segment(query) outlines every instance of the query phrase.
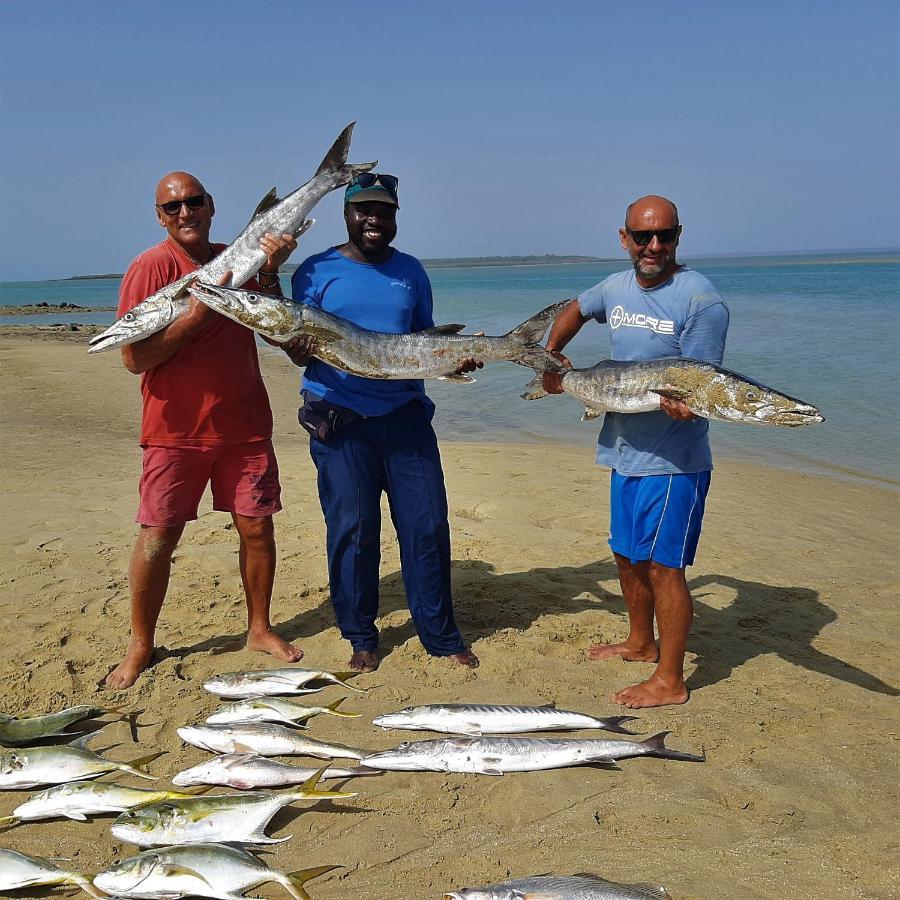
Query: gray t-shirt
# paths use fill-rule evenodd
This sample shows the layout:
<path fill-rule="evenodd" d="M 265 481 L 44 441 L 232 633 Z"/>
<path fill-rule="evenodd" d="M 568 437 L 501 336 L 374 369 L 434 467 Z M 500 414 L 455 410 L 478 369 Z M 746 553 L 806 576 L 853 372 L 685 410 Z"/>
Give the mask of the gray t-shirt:
<path fill-rule="evenodd" d="M 611 359 L 625 361 L 684 356 L 721 366 L 730 314 L 722 298 L 707 278 L 683 266 L 668 281 L 654 288 L 644 289 L 638 283 L 633 269 L 614 274 L 580 295 L 578 301 L 582 315 L 610 325 Z M 598 441 L 596 461 L 626 476 L 687 473 L 711 470 L 713 466 L 708 437 L 708 420 L 701 418 L 685 421 L 674 420 L 661 410 L 637 414 L 606 413 Z"/>

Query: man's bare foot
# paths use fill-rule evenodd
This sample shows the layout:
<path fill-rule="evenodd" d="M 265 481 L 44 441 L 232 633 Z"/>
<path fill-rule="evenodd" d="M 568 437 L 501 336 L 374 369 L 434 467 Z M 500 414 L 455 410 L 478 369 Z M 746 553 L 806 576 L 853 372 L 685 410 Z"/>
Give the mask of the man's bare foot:
<path fill-rule="evenodd" d="M 459 653 L 451 655 L 450 658 L 462 666 L 472 669 L 478 668 L 480 665 L 480 661 L 471 649 L 468 648 Z"/>
<path fill-rule="evenodd" d="M 657 662 L 659 657 L 658 646 L 654 643 L 641 647 L 635 647 L 624 642 L 616 644 L 595 644 L 585 650 L 585 655 L 592 660 L 602 660 L 614 657 L 619 657 L 626 661 Z"/>
<path fill-rule="evenodd" d="M 129 643 L 124 659 L 106 676 L 103 683 L 106 688 L 114 690 L 122 690 L 131 687 L 136 681 L 139 676 L 151 663 L 153 652 L 153 647 L 142 644 Z"/>
<path fill-rule="evenodd" d="M 658 676 L 654 675 L 645 681 L 633 686 L 627 687 L 613 694 L 612 698 L 615 703 L 634 709 L 670 705 L 678 705 L 683 704 L 689 699 L 689 693 L 683 682 L 679 684 L 671 684 L 663 682 Z"/>
<path fill-rule="evenodd" d="M 302 650 L 282 638 L 270 629 L 263 632 L 248 632 L 246 644 L 248 649 L 267 653 L 277 659 L 289 662 L 295 662 L 300 660 L 304 654 Z"/>
<path fill-rule="evenodd" d="M 354 651 L 348 664 L 351 671 L 362 673 L 368 673 L 376 671 L 378 669 L 380 662 L 379 656 L 376 652 L 368 650 L 358 650 Z"/>

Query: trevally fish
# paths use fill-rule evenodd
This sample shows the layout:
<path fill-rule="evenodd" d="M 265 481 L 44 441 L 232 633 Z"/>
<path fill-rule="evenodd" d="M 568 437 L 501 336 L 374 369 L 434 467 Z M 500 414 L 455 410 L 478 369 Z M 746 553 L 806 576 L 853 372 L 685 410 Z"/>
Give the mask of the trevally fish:
<path fill-rule="evenodd" d="M 58 785 L 33 795 L 14 810 L 12 816 L 0 818 L 0 827 L 10 827 L 21 822 L 63 817 L 79 821 L 87 821 L 88 816 L 113 812 L 118 813 L 144 803 L 168 799 L 185 799 L 201 792 L 196 790 L 185 792 L 134 788 L 103 782 L 75 782 Z"/>
<path fill-rule="evenodd" d="M 670 896 L 662 886 L 644 883 L 634 884 L 623 884 L 611 882 L 596 875 L 583 873 L 571 876 L 543 875 L 511 880 L 488 886 L 452 890 L 443 895 L 443 900 L 671 900 Z"/>
<path fill-rule="evenodd" d="M 172 779 L 173 784 L 180 786 L 193 785 L 221 785 L 240 789 L 267 788 L 303 783 L 318 770 L 313 768 L 294 766 L 252 753 L 228 753 L 213 758 L 175 775 Z M 379 771 L 358 766 L 345 768 L 329 766 L 321 772 L 321 779 L 379 775 Z"/>
<path fill-rule="evenodd" d="M 343 717 L 358 717 L 362 714 L 336 710 L 337 706 L 341 704 L 345 698 L 341 698 L 326 706 L 307 707 L 276 697 L 248 699 L 224 706 L 205 719 L 207 724 L 223 724 L 253 722 L 280 722 L 305 727 L 301 722 L 320 714 L 325 714 Z"/>
<path fill-rule="evenodd" d="M 186 743 L 217 753 L 251 752 L 261 756 L 303 755 L 327 759 L 340 758 L 361 759 L 368 752 L 342 745 L 324 742 L 307 737 L 292 728 L 276 723 L 255 722 L 215 725 L 199 725 L 178 727 L 177 732 Z"/>
<path fill-rule="evenodd" d="M 270 868 L 258 858 L 244 849 L 219 843 L 199 843 L 190 845 L 165 847 L 147 851 L 117 862 L 94 878 L 95 886 L 116 897 L 176 900 L 180 898 L 197 896 L 222 900 L 241 900 L 244 891 L 271 882 L 281 884 L 295 900 L 311 900 L 303 886 L 309 881 L 339 867 L 326 865 L 285 874 Z"/>
<path fill-rule="evenodd" d="M 300 787 L 278 793 L 265 791 L 150 803 L 123 812 L 111 826 L 111 832 L 116 838 L 141 846 L 228 841 L 235 843 L 281 843 L 291 838 L 270 838 L 263 831 L 275 814 L 283 807 L 300 800 L 338 799 L 354 797 L 355 793 L 317 789 L 322 769 L 317 772 Z"/>
<path fill-rule="evenodd" d="M 6 891 L 29 887 L 61 885 L 76 885 L 90 895 L 98 898 L 106 896 L 93 887 L 89 879 L 78 873 L 62 869 L 45 860 L 12 850 L 0 848 L 0 891 Z"/>
<path fill-rule="evenodd" d="M 48 738 L 64 736 L 70 734 L 64 730 L 67 726 L 83 720 L 97 717 L 112 712 L 122 712 L 120 707 L 105 708 L 87 705 L 79 705 L 53 713 L 24 717 L 16 717 L 0 715 L 0 744 L 7 746 L 22 746 L 34 741 Z"/>
<path fill-rule="evenodd" d="M 622 727 L 623 723 L 636 720 L 635 716 L 619 716 L 600 718 L 547 706 L 492 705 L 486 704 L 432 704 L 406 708 L 398 712 L 377 716 L 372 723 L 383 728 L 420 730 L 469 735 L 494 734 L 510 734 L 550 730 L 567 730 L 597 728 L 624 734 L 635 734 Z"/>
<path fill-rule="evenodd" d="M 332 673 L 323 671 L 284 667 L 280 669 L 225 673 L 208 679 L 203 685 L 204 689 L 216 695 L 236 699 L 280 695 L 296 695 L 318 692 L 322 688 L 303 688 L 307 683 L 318 681 L 324 681 L 336 684 L 359 693 L 365 693 L 364 689 L 356 688 L 344 680 L 359 673 L 351 672 Z"/>
<path fill-rule="evenodd" d="M 315 339 L 314 356 L 342 370 L 359 376 L 382 380 L 434 378 L 469 384 L 476 379 L 455 371 L 465 358 L 473 358 L 486 362 L 505 360 L 536 369 L 559 369 L 559 364 L 539 343 L 555 317 L 568 301 L 551 304 L 503 336 L 465 335 L 459 333 L 465 325 L 442 325 L 409 334 L 392 334 L 370 331 L 316 307 L 260 293 L 197 282 L 189 289 L 199 299 L 223 315 L 275 341 L 284 342 L 295 336 L 309 336 Z"/>
<path fill-rule="evenodd" d="M 346 163 L 354 123 L 350 123 L 340 134 L 326 155 L 313 178 L 283 199 L 278 201 L 274 187 L 261 202 L 247 226 L 230 245 L 211 261 L 145 299 L 103 332 L 91 339 L 89 352 L 105 351 L 141 340 L 160 330 L 187 311 L 189 304 L 187 286 L 193 279 L 217 282 L 228 270 L 232 272 L 230 283 L 239 286 L 255 275 L 268 258 L 258 242 L 266 232 L 278 235 L 287 233 L 298 236 L 309 227 L 307 217 L 317 202 L 329 192 L 348 183 L 355 175 L 372 169 L 377 163 L 351 164 Z"/>
<path fill-rule="evenodd" d="M 361 764 L 368 767 L 394 771 L 429 771 L 497 775 L 509 772 L 544 770 L 591 763 L 612 763 L 620 759 L 645 755 L 689 761 L 705 761 L 705 756 L 685 753 L 665 748 L 664 741 L 669 732 L 663 731 L 642 741 L 628 741 L 576 738 L 458 737 L 403 743 L 393 749 L 362 757 Z"/>
<path fill-rule="evenodd" d="M 693 359 L 672 357 L 637 361 L 604 360 L 589 368 L 560 371 L 563 392 L 578 398 L 585 406 L 582 420 L 592 419 L 607 411 L 623 413 L 639 413 L 660 409 L 660 397 L 683 401 L 694 414 L 710 419 L 746 424 L 762 424 L 792 427 L 823 422 L 824 418 L 816 407 L 727 369 Z M 542 388 L 540 371 L 522 395 L 525 400 L 536 400 L 548 395 Z"/>

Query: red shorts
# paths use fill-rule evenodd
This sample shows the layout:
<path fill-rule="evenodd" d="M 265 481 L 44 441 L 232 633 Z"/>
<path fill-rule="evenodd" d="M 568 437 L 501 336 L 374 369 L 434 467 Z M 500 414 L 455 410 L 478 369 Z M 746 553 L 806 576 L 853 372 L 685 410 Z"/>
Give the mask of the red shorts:
<path fill-rule="evenodd" d="M 142 525 L 156 527 L 175 526 L 197 518 L 198 506 L 207 484 L 211 484 L 214 509 L 250 517 L 270 516 L 281 509 L 278 467 L 271 440 L 220 447 L 184 448 L 146 446 L 143 452 L 143 470 L 139 488 L 140 500 L 136 521 Z"/>

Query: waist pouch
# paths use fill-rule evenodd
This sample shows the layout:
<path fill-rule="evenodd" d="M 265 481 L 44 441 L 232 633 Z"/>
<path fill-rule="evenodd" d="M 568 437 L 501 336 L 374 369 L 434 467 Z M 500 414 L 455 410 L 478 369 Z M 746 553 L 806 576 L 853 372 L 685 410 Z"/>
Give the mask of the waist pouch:
<path fill-rule="evenodd" d="M 326 442 L 332 439 L 334 435 L 363 416 L 350 409 L 332 403 L 324 400 L 314 400 L 305 396 L 303 405 L 298 409 L 298 422 L 313 438 Z"/>

